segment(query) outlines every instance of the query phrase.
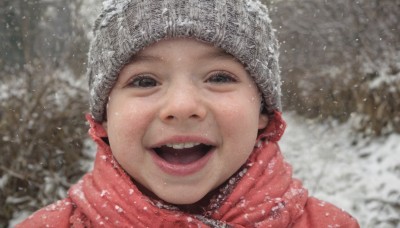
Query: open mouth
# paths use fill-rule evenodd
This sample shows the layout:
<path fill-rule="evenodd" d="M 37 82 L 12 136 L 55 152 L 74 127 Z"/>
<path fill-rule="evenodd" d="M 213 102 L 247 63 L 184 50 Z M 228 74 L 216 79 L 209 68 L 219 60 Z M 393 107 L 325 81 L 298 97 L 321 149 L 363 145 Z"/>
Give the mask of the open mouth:
<path fill-rule="evenodd" d="M 167 163 L 184 165 L 193 163 L 201 159 L 209 153 L 214 147 L 214 146 L 198 143 L 192 142 L 194 143 L 188 142 L 190 143 L 179 143 L 167 144 L 160 147 L 154 148 L 154 150 L 159 157 L 167 162 Z"/>

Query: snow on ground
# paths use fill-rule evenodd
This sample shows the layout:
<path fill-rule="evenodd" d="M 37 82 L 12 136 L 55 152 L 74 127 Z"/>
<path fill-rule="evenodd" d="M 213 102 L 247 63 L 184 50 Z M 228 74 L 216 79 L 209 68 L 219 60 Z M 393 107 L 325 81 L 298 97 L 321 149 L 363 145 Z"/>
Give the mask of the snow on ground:
<path fill-rule="evenodd" d="M 281 148 L 286 158 L 292 165 L 294 169 L 294 176 L 302 180 L 305 186 L 309 189 L 310 195 L 330 202 L 345 210 L 358 219 L 361 227 L 388 228 L 400 228 L 400 134 L 395 134 L 375 139 L 365 138 L 351 130 L 351 124 L 337 124 L 333 122 L 319 124 L 301 117 L 292 113 L 287 113 L 284 117 L 288 124 L 287 130 L 280 143 Z"/>

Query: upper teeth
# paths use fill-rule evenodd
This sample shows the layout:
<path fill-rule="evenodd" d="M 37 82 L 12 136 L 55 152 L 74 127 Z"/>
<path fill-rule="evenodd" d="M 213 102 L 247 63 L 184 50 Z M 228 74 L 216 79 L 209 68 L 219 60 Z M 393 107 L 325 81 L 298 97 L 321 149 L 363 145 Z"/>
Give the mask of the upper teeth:
<path fill-rule="evenodd" d="M 167 147 L 171 147 L 175 149 L 191 148 L 195 146 L 200 145 L 200 143 L 190 142 L 186 142 L 188 143 L 176 143 L 166 144 Z"/>

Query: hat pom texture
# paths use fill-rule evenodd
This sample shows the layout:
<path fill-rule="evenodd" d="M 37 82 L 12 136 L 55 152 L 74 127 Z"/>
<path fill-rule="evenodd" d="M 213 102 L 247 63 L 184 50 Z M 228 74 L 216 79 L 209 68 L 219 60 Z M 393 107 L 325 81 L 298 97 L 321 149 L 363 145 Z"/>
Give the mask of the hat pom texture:
<path fill-rule="evenodd" d="M 265 108 L 270 113 L 281 110 L 280 91 L 281 84 L 278 60 L 278 43 L 272 27 L 267 8 L 257 0 L 189 0 L 185 1 L 179 0 L 105 0 L 103 4 L 102 12 L 94 24 L 94 38 L 91 42 L 88 57 L 88 66 L 87 75 L 89 79 L 90 103 L 90 112 L 96 121 L 101 122 L 105 121 L 105 112 L 110 92 L 117 80 L 120 71 L 130 60 L 132 56 L 144 48 L 162 39 L 178 37 L 194 38 L 201 41 L 209 43 L 224 50 L 239 60 L 245 67 L 254 80 L 263 96 Z"/>

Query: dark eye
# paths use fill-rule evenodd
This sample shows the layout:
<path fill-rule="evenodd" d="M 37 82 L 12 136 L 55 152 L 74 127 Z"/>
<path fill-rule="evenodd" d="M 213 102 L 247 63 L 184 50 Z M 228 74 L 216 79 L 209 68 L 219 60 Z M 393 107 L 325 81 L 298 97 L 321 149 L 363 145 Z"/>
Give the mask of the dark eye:
<path fill-rule="evenodd" d="M 147 76 L 136 76 L 129 84 L 129 86 L 133 87 L 142 88 L 146 88 L 158 86 L 159 84 L 156 80 L 151 77 Z"/>
<path fill-rule="evenodd" d="M 223 72 L 218 72 L 214 73 L 205 81 L 218 84 L 228 83 L 232 83 L 237 82 L 237 81 L 234 76 L 230 75 L 229 73 Z"/>

